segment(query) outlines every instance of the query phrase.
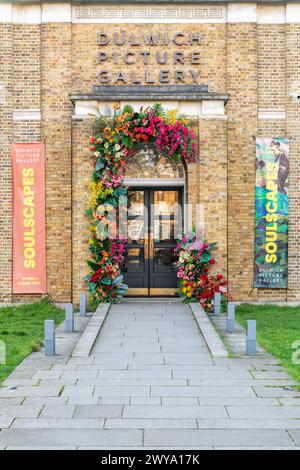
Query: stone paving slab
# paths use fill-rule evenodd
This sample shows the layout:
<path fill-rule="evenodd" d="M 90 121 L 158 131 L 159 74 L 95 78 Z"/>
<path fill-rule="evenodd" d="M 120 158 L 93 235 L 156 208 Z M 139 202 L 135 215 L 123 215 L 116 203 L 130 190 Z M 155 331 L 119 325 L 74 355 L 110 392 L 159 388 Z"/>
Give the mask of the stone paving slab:
<path fill-rule="evenodd" d="M 71 397 L 68 397 L 70 398 L 65 397 L 68 405 L 95 405 L 99 403 L 100 398 L 99 397 L 87 396 L 89 397 L 81 396 L 75 396 Z M 128 399 L 128 404 L 129 402 L 129 397 Z"/>
<path fill-rule="evenodd" d="M 287 373 L 283 371 L 276 371 L 272 372 L 268 371 L 253 371 L 251 372 L 255 380 L 256 379 L 263 379 L 272 380 L 270 379 L 277 380 L 282 380 L 286 379 L 291 380 L 291 379 Z"/>
<path fill-rule="evenodd" d="M 45 405 L 42 410 L 39 416 L 39 418 L 71 418 L 74 416 L 75 410 L 75 406 L 73 405 L 74 406 L 67 404 L 69 405 L 60 405 L 53 407 L 53 405 Z"/>
<path fill-rule="evenodd" d="M 104 419 L 76 419 L 54 418 L 50 418 L 28 419 L 16 418 L 11 426 L 11 429 L 63 429 L 67 430 L 78 429 L 100 429 L 104 427 Z"/>
<path fill-rule="evenodd" d="M 37 418 L 42 409 L 43 405 L 42 404 L 38 405 L 26 405 L 20 404 L 22 405 L 9 405 L 5 407 L 0 409 L 0 419 L 2 415 L 9 417 L 32 418 Z"/>
<path fill-rule="evenodd" d="M 45 446 L 38 446 L 40 447 L 34 446 L 27 446 L 21 447 L 13 446 L 9 446 L 5 448 L 5 450 L 12 451 L 20 451 L 18 450 L 25 451 L 49 451 L 53 450 L 58 451 L 67 451 L 76 450 L 79 449 L 75 446 L 65 446 L 61 447 L 57 446 L 53 447 Z"/>
<path fill-rule="evenodd" d="M 258 398 L 255 396 L 251 397 L 202 397 L 198 398 L 200 405 L 206 405 L 213 406 L 217 405 L 230 406 L 240 406 L 249 407 L 262 405 L 265 406 L 280 406 L 279 400 L 275 398 Z"/>
<path fill-rule="evenodd" d="M 296 446 L 300 446 L 300 430 L 289 430 L 289 434 L 293 440 Z"/>
<path fill-rule="evenodd" d="M 298 398 L 279 398 L 278 400 L 281 405 L 286 406 L 300 406 L 300 399 Z"/>
<path fill-rule="evenodd" d="M 230 406 L 226 406 L 227 411 L 231 419 L 239 418 L 237 419 L 252 419 L 254 415 L 258 419 L 295 419 L 299 420 L 299 426 L 300 424 L 300 407 L 276 406 L 274 407 L 270 406 L 266 407 L 262 406 L 254 406 L 250 409 L 246 407 L 242 406 L 236 406 L 232 407 Z"/>
<path fill-rule="evenodd" d="M 165 418 L 169 419 L 186 418 L 228 418 L 228 416 L 225 407 L 221 406 L 180 406 L 182 407 L 165 405 L 163 406 L 150 406 L 124 406 L 123 417 L 126 418 L 144 418 L 148 419 L 155 418 Z"/>
<path fill-rule="evenodd" d="M 186 386 L 188 381 L 184 379 L 160 378 L 140 378 L 116 379 L 112 378 L 108 379 L 99 378 L 97 379 L 80 379 L 76 382 L 78 386 L 85 384 L 91 386 L 89 385 L 100 387 L 105 387 L 106 385 L 113 386 L 122 386 L 122 388 L 125 386 L 140 386 L 147 385 L 151 387 L 156 385 L 165 386 Z"/>
<path fill-rule="evenodd" d="M 151 387 L 151 396 L 167 396 L 172 397 L 183 396 L 194 397 L 225 397 L 251 397 L 255 395 L 254 391 L 251 387 L 235 386 L 223 386 L 219 388 L 217 387 L 208 386 L 204 385 L 205 386 L 198 386 L 176 387 L 177 386 L 169 387 L 161 387 L 155 386 Z"/>
<path fill-rule="evenodd" d="M 278 398 L 283 397 L 290 398 L 294 397 L 296 398 L 300 398 L 300 391 L 287 389 L 280 387 L 262 387 L 258 386 L 260 387 L 254 387 L 255 394 L 259 397 L 276 397 Z"/>
<path fill-rule="evenodd" d="M 150 386 L 142 386 L 138 385 L 132 386 L 112 386 L 109 385 L 105 386 L 96 386 L 95 388 L 94 395 L 103 397 L 106 396 L 112 397 L 113 396 L 150 396 Z"/>
<path fill-rule="evenodd" d="M 19 387 L 15 389 L 11 389 L 3 387 L 0 388 L 0 397 L 8 398 L 11 397 L 20 397 L 37 396 L 41 397 L 42 396 L 48 397 L 55 396 L 59 395 L 62 387 L 54 385 L 55 386 L 49 386 Z"/>
<path fill-rule="evenodd" d="M 139 430 L 120 430 L 74 429 L 60 429 L 53 430 L 53 428 L 49 429 L 31 429 L 26 428 L 22 429 L 5 429 L 0 432 L 0 446 L 27 447 L 60 447 L 65 448 L 71 445 L 76 447 L 81 446 L 97 446 L 105 448 L 112 446 L 120 446 L 125 448 L 130 446 L 141 447 L 143 443 L 143 431 Z"/>
<path fill-rule="evenodd" d="M 6 406 L 13 405 L 17 405 L 22 403 L 24 399 L 20 397 L 16 397 L 14 398 L 0 398 L 0 409 Z"/>
<path fill-rule="evenodd" d="M 188 380 L 188 384 L 191 386 L 218 386 L 220 387 L 232 385 L 233 386 L 242 386 L 257 387 L 257 380 L 252 379 L 238 379 L 234 378 L 218 379 L 207 379 L 203 378 L 203 380 Z M 297 384 L 291 379 L 289 380 L 259 380 L 259 386 L 265 386 L 272 387 L 270 386 L 279 387 L 291 387 Z"/>
<path fill-rule="evenodd" d="M 162 429 L 166 430 L 177 429 L 196 429 L 198 428 L 196 419 L 107 419 L 105 422 L 105 429 Z"/>
<path fill-rule="evenodd" d="M 25 379 L 21 378 L 23 379 L 8 379 L 2 382 L 2 386 L 8 387 L 12 387 L 12 386 L 16 387 L 25 386 L 34 386 L 38 385 L 39 381 L 39 379 Z"/>
<path fill-rule="evenodd" d="M 76 407 L 76 410 L 73 418 L 120 418 L 122 414 L 123 408 L 122 406 L 114 405 L 80 405 Z"/>
<path fill-rule="evenodd" d="M 273 429 L 300 429 L 300 420 L 294 419 L 262 419 L 258 418 L 252 419 L 247 418 L 247 419 L 214 420 L 210 419 L 205 419 L 203 420 L 197 419 L 198 428 L 203 429 L 248 429 L 252 430 L 257 429 L 261 430 L 264 429 L 268 430 Z"/>
<path fill-rule="evenodd" d="M 163 448 L 166 446 L 180 446 L 184 448 L 186 446 L 199 446 L 200 444 L 204 446 L 232 447 L 234 448 L 247 447 L 251 444 L 252 447 L 265 447 L 269 448 L 283 446 L 294 447 L 295 445 L 289 434 L 284 430 L 235 430 L 229 429 L 224 432 L 224 430 L 213 430 L 207 429 L 205 430 L 173 430 L 172 433 L 167 433 L 163 430 L 145 430 L 144 445 L 156 448 Z"/>
<path fill-rule="evenodd" d="M 3 415 L 0 414 L 0 429 L 2 429 L 9 428 L 14 420 L 15 419 L 9 416 Z"/>
<path fill-rule="evenodd" d="M 22 401 L 22 405 L 28 405 L 39 406 L 50 405 L 52 408 L 57 406 L 66 405 L 67 401 L 67 397 L 63 397 L 59 396 L 61 397 L 27 397 Z"/>

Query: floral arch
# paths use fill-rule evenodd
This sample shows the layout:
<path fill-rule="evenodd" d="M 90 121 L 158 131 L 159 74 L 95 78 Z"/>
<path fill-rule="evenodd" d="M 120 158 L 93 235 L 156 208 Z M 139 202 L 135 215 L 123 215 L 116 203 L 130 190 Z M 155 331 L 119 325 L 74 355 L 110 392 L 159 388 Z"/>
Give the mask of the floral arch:
<path fill-rule="evenodd" d="M 168 177 L 184 178 L 183 163 L 195 162 L 196 156 L 195 132 L 189 127 L 187 119 L 178 117 L 176 110 L 166 112 L 161 104 L 157 104 L 135 113 L 131 106 L 125 106 L 121 112 L 118 105 L 114 106 L 113 116 L 109 117 L 97 115 L 93 119 L 93 133 L 90 140 L 94 168 L 89 190 L 89 201 L 86 213 L 90 221 L 91 234 L 89 244 L 92 260 L 87 261 L 91 270 L 85 278 L 90 294 L 99 302 L 116 302 L 120 300 L 128 288 L 124 283 L 120 268 L 124 259 L 126 236 L 125 217 L 124 213 L 128 207 L 126 195 L 128 190 L 124 182 L 127 165 L 130 174 L 136 174 L 137 179 L 147 171 L 146 164 L 150 173 L 152 163 L 152 175 L 160 173 L 161 177 Z M 160 157 L 155 162 L 155 155 Z M 141 161 L 137 161 L 138 155 Z"/>

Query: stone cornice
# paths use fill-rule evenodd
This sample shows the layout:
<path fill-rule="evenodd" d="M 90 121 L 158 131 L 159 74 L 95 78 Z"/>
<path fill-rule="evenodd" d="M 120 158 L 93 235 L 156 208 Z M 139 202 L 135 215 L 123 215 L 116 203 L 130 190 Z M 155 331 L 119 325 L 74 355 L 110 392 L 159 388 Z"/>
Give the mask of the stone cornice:
<path fill-rule="evenodd" d="M 175 4 L 179 5 L 192 4 L 196 5 L 207 4 L 231 4 L 238 3 L 236 4 L 244 3 L 267 4 L 288 4 L 299 3 L 299 0 L 232 0 L 228 1 L 220 0 L 150 0 L 101 0 L 103 1 L 95 0 L 74 0 L 71 2 L 67 0 L 5 0 L 5 3 L 14 4 L 40 4 L 63 3 L 70 3 L 76 5 L 83 5 L 90 4 L 97 5 L 101 6 L 113 4 L 123 5 L 130 4 Z"/>
<path fill-rule="evenodd" d="M 78 100 L 83 101 L 88 101 L 92 100 L 97 101 L 107 100 L 105 101 L 131 100 L 135 101 L 140 99 L 145 100 L 153 100 L 166 101 L 170 100 L 195 101 L 210 100 L 227 102 L 229 98 L 228 93 L 219 93 L 209 92 L 207 86 L 203 85 L 151 85 L 126 86 L 108 85 L 101 86 L 95 86 L 93 92 L 90 94 L 78 94 L 70 95 L 70 98 L 73 103 Z"/>

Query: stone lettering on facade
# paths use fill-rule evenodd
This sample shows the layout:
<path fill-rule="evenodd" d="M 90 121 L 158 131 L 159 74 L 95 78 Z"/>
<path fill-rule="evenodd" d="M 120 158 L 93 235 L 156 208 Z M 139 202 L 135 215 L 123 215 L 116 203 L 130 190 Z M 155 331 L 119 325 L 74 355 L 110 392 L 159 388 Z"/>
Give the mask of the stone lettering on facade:
<path fill-rule="evenodd" d="M 187 33 L 179 31 L 172 34 L 166 33 L 163 34 L 152 31 L 138 35 L 134 34 L 127 34 L 124 31 L 110 35 L 102 31 L 98 33 L 98 44 L 100 51 L 98 52 L 97 61 L 101 66 L 108 66 L 111 60 L 115 65 L 124 66 L 124 70 L 121 69 L 114 73 L 110 73 L 106 68 L 98 70 L 97 75 L 98 80 L 101 84 L 108 83 L 130 83 L 134 84 L 144 82 L 150 84 L 158 82 L 161 83 L 169 83 L 173 79 L 175 83 L 187 83 L 191 82 L 197 84 L 200 73 L 195 66 L 199 66 L 201 59 L 201 51 L 193 48 L 202 46 L 203 34 L 198 32 Z M 159 70 L 156 73 L 147 69 L 138 74 L 134 71 L 130 70 L 131 66 L 135 67 L 140 62 L 144 67 L 148 67 L 152 64 L 165 65 L 169 66 L 169 69 Z M 164 49 L 171 43 L 180 49 L 185 46 L 185 50 L 178 50 L 172 53 Z M 174 66 L 185 66 L 191 66 L 191 69 L 183 70 L 174 69 Z M 147 49 L 137 52 L 133 48 L 136 46 L 145 46 Z M 120 49 L 120 53 L 114 51 L 108 52 L 112 46 L 116 46 Z M 106 50 L 102 49 L 109 46 Z M 160 50 L 155 52 L 156 48 Z"/>

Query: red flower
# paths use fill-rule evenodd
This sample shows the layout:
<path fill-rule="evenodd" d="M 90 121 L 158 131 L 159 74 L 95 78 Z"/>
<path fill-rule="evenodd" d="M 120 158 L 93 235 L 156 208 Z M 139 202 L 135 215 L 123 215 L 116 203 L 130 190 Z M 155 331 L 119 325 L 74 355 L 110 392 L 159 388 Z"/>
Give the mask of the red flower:
<path fill-rule="evenodd" d="M 224 277 L 220 274 L 218 274 L 217 277 L 218 280 L 220 280 Z"/>
<path fill-rule="evenodd" d="M 210 266 L 211 265 L 215 264 L 215 260 L 214 259 L 210 259 L 209 262 Z"/>
<path fill-rule="evenodd" d="M 97 282 L 98 280 L 101 276 L 103 272 L 102 268 L 100 268 L 91 276 L 93 277 L 91 277 L 89 282 Z"/>

